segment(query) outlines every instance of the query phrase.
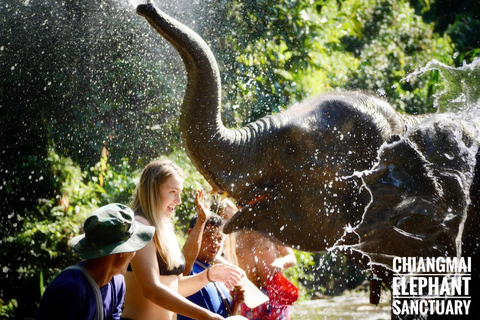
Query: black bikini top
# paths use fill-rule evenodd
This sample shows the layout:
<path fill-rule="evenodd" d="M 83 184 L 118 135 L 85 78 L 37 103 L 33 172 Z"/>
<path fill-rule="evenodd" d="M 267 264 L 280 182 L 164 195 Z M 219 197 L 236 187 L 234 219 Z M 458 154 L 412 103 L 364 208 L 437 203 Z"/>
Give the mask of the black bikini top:
<path fill-rule="evenodd" d="M 167 269 L 167 265 L 161 257 L 157 251 L 157 260 L 159 268 L 159 271 L 160 275 L 164 276 L 171 275 L 178 275 L 182 274 L 185 269 L 185 259 L 183 255 L 182 256 L 183 262 L 178 266 L 172 269 Z M 128 271 L 133 271 L 130 264 L 129 263 L 127 270 Z"/>
<path fill-rule="evenodd" d="M 157 252 L 157 258 L 160 274 L 161 275 L 178 275 L 182 274 L 186 267 L 185 260 L 184 256 L 182 254 L 182 263 L 178 266 L 172 269 L 167 269 L 167 265 L 166 264 L 159 254 Z"/>

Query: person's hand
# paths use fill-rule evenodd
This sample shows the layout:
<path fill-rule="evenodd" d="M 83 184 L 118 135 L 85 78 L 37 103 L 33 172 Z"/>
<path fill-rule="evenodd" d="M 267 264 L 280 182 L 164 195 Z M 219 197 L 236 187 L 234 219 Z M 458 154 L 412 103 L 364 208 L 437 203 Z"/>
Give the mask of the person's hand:
<path fill-rule="evenodd" d="M 270 272 L 273 275 L 277 273 L 283 272 L 284 268 L 284 261 L 280 258 L 278 258 L 274 260 L 271 265 Z"/>
<path fill-rule="evenodd" d="M 230 264 L 217 264 L 210 267 L 207 271 L 208 278 L 212 281 L 216 281 L 224 283 L 228 290 L 233 290 L 235 285 L 241 285 L 241 279 L 245 276 L 245 272 L 240 268 Z"/>
<path fill-rule="evenodd" d="M 245 302 L 245 291 L 242 286 L 234 286 L 234 290 L 232 291 L 231 292 L 232 299 L 234 302 L 235 303 L 240 303 Z"/>
<path fill-rule="evenodd" d="M 225 318 L 218 314 L 212 313 L 210 311 L 210 314 L 206 320 L 221 320 L 225 319 Z"/>
<path fill-rule="evenodd" d="M 210 210 L 209 210 L 205 207 L 204 200 L 204 190 L 202 189 L 198 189 L 195 196 L 195 201 L 198 218 L 198 220 L 202 222 L 206 222 L 209 219 L 210 215 Z"/>

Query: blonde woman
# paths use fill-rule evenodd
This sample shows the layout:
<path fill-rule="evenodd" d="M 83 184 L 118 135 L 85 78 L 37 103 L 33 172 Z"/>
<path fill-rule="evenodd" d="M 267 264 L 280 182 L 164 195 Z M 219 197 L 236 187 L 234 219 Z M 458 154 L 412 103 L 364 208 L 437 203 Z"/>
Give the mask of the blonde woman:
<path fill-rule="evenodd" d="M 234 266 L 223 264 L 215 265 L 201 273 L 193 276 L 181 276 L 185 265 L 185 261 L 176 238 L 171 220 L 176 206 L 181 203 L 181 195 L 183 188 L 183 175 L 179 167 L 167 159 L 150 163 L 144 170 L 136 189 L 131 207 L 135 213 L 136 220 L 146 225 L 155 226 L 155 233 L 152 242 L 143 249 L 138 252 L 131 262 L 131 267 L 125 276 L 127 290 L 123 315 L 123 319 L 142 320 L 172 320 L 177 313 L 199 320 L 224 318 L 196 305 L 184 298 L 196 292 L 212 281 L 221 281 L 231 290 L 234 285 L 239 285 L 243 274 L 241 270 Z"/>

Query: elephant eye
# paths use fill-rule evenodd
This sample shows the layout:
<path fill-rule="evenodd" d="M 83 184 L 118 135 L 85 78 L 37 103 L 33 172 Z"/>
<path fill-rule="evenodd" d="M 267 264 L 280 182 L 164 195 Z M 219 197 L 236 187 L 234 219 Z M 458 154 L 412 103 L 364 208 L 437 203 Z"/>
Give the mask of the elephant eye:
<path fill-rule="evenodd" d="M 294 154 L 296 152 L 297 148 L 295 144 L 288 144 L 286 148 L 286 153 L 290 155 Z"/>

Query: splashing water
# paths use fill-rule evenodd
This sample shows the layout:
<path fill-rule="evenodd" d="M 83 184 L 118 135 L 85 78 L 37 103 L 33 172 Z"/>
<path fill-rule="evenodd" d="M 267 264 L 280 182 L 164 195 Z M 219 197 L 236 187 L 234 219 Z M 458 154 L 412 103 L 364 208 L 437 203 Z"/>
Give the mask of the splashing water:
<path fill-rule="evenodd" d="M 145 1 L 137 0 L 128 0 L 128 1 L 133 8 L 135 8 L 139 5 L 143 3 L 146 3 L 151 1 L 143 0 Z"/>
<path fill-rule="evenodd" d="M 480 104 L 480 58 L 478 57 L 471 63 L 458 68 L 448 66 L 436 60 L 432 60 L 423 68 L 409 75 L 405 80 L 407 81 L 416 76 L 421 76 L 429 71 L 436 70 L 440 72 L 446 83 L 446 90 L 436 95 L 434 105 L 439 112 L 453 111 L 468 112 L 478 112 Z"/>

